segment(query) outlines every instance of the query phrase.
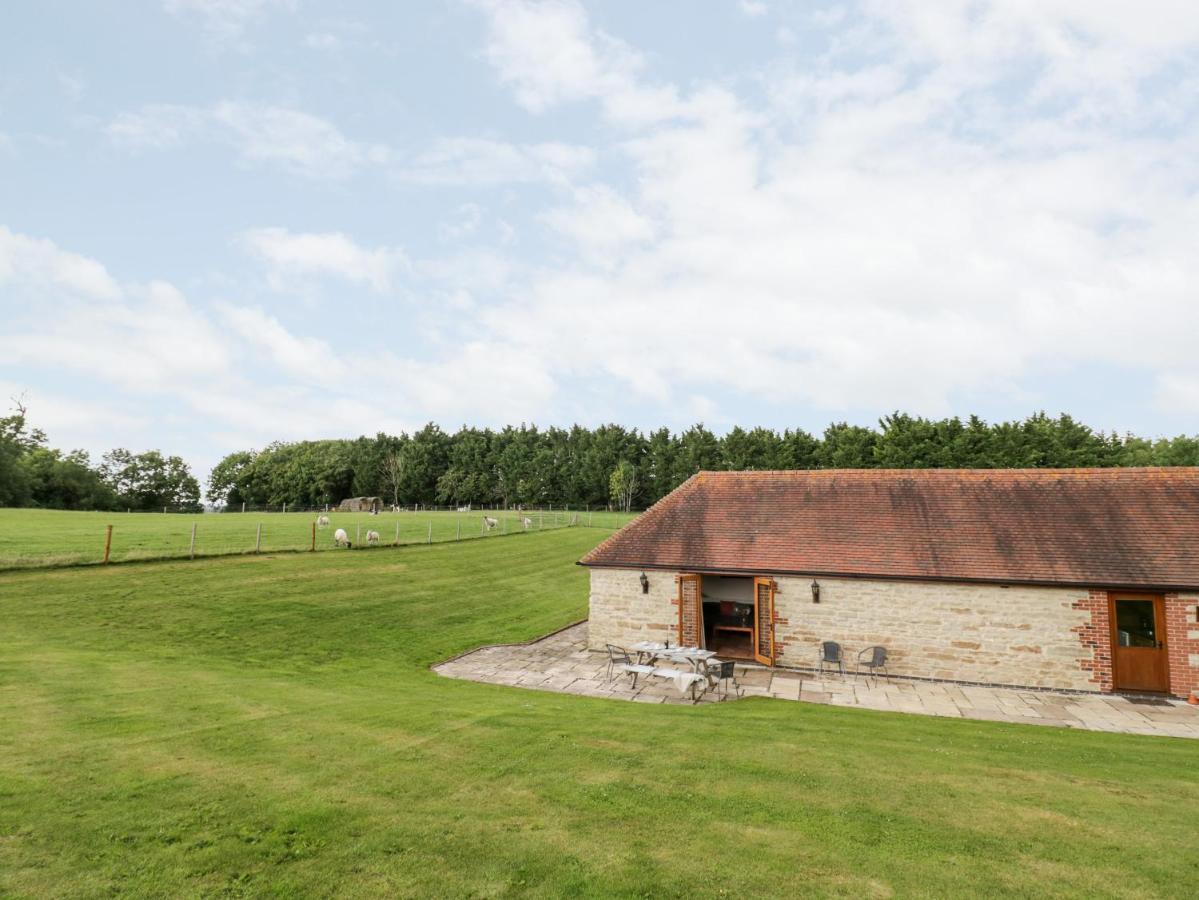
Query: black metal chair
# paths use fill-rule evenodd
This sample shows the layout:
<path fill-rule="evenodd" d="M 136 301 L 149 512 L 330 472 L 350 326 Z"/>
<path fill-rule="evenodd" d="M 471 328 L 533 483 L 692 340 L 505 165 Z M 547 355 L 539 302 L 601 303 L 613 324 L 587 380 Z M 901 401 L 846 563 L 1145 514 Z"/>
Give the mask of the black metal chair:
<path fill-rule="evenodd" d="M 884 675 L 890 677 L 886 665 L 888 656 L 887 649 L 882 646 L 872 646 L 858 652 L 856 662 L 855 677 L 865 667 L 868 676 L 874 676 L 877 680 L 877 674 L 881 670 Z"/>
<path fill-rule="evenodd" d="M 736 696 L 740 697 L 741 689 L 735 677 L 735 661 L 713 661 L 708 662 L 706 671 L 709 679 L 717 685 L 723 685 L 723 696 L 727 699 L 729 682 L 731 682 Z"/>
<path fill-rule="evenodd" d="M 827 666 L 834 666 L 843 677 L 845 672 L 844 668 L 843 653 L 841 645 L 833 641 L 824 641 L 821 645 L 821 652 L 819 662 L 819 672 L 823 675 Z"/>

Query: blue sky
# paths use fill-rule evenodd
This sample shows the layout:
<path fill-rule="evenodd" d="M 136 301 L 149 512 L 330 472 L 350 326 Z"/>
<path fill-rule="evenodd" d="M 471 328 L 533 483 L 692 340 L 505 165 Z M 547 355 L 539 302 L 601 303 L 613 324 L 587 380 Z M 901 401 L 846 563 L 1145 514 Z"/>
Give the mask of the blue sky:
<path fill-rule="evenodd" d="M 226 452 L 282 439 L 347 436 L 423 425 L 598 424 L 821 427 L 833 419 L 868 423 L 894 409 L 935 416 L 976 412 L 993 419 L 1065 410 L 1097 426 L 1154 435 L 1199 431 L 1199 296 L 1199 20 L 1189 3 L 1041 2 L 602 2 L 315 3 L 303 0 L 150 0 L 117 4 L 25 3 L 9 11 L 0 38 L 0 390 L 21 395 L 56 446 L 158 448 L 185 455 L 201 473 Z"/>

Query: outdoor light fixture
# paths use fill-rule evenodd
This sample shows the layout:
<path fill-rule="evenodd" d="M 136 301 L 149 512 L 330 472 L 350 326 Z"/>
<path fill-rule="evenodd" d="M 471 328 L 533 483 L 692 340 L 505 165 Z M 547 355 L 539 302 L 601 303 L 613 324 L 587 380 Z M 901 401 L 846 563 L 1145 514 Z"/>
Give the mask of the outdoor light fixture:
<path fill-rule="evenodd" d="M 812 603 L 820 603 L 820 584 L 814 579 L 811 584 Z"/>
<path fill-rule="evenodd" d="M 643 593 L 648 593 L 649 585 L 649 581 L 647 576 L 644 571 L 640 575 L 639 579 L 642 589 Z"/>

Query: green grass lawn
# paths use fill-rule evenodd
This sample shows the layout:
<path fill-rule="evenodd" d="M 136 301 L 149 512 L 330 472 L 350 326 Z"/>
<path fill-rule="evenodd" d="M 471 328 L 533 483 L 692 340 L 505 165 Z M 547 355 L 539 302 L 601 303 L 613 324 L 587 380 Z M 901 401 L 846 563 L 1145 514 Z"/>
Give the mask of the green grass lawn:
<path fill-rule="evenodd" d="M 0 574 L 0 896 L 329 896 L 991 896 L 1193 896 L 1199 893 L 1199 746 L 1195 742 L 891 714 L 759 699 L 701 707 L 640 705 L 455 681 L 430 673 L 429 664 L 478 644 L 534 637 L 586 614 L 586 572 L 572 563 L 604 533 L 577 527 L 524 537 L 340 554 L 270 555 Z"/>
<path fill-rule="evenodd" d="M 262 551 L 307 550 L 312 546 L 312 527 L 318 513 L 256 513 L 188 514 L 84 512 L 54 510 L 0 509 L 0 569 L 102 561 L 107 524 L 114 527 L 110 559 L 114 561 L 186 556 L 190 554 L 192 526 L 196 525 L 196 555 L 206 556 L 253 552 L 260 527 Z M 379 531 L 382 544 L 411 544 L 497 536 L 522 530 L 521 516 L 530 517 L 533 530 L 559 528 L 571 522 L 605 528 L 620 527 L 635 516 L 610 512 L 528 512 L 476 510 L 469 513 L 437 512 L 388 512 L 373 516 L 363 513 L 330 513 L 331 527 L 317 530 L 316 549 L 332 551 L 334 529 L 344 528 L 353 542 L 371 530 Z M 490 532 L 483 531 L 483 514 L 496 518 L 500 524 Z"/>

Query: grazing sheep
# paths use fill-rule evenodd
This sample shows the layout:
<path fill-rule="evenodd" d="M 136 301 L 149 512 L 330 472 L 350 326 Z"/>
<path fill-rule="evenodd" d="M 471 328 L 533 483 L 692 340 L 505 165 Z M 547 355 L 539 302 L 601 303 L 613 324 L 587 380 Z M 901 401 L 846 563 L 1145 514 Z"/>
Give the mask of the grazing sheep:
<path fill-rule="evenodd" d="M 330 523 L 330 518 L 326 515 L 322 515 L 317 518 L 316 523 L 319 528 L 323 528 L 328 527 Z"/>
<path fill-rule="evenodd" d="M 378 531 L 370 530 L 366 534 L 366 542 L 369 544 L 380 544 L 380 535 Z"/>
<path fill-rule="evenodd" d="M 522 517 L 521 522 L 524 530 L 529 530 L 532 526 L 533 523 L 531 518 L 527 517 Z"/>
<path fill-rule="evenodd" d="M 470 512 L 471 508 L 470 503 L 466 505 L 457 507 L 457 513 L 463 513 Z"/>
<path fill-rule="evenodd" d="M 497 519 L 489 516 L 483 516 L 483 523 L 487 531 L 494 529 L 499 524 Z"/>
<path fill-rule="evenodd" d="M 339 527 L 334 534 L 334 540 L 335 546 L 344 546 L 349 549 L 352 549 L 352 545 L 345 530 Z"/>

